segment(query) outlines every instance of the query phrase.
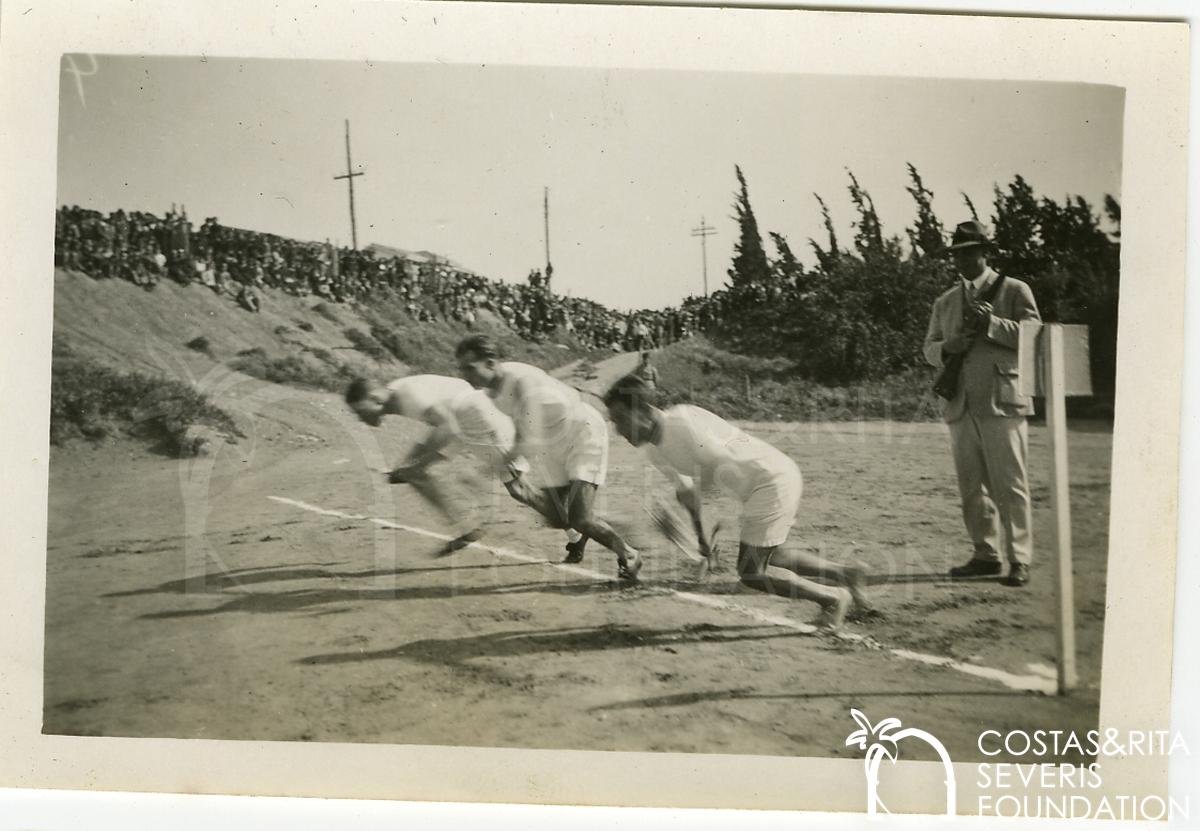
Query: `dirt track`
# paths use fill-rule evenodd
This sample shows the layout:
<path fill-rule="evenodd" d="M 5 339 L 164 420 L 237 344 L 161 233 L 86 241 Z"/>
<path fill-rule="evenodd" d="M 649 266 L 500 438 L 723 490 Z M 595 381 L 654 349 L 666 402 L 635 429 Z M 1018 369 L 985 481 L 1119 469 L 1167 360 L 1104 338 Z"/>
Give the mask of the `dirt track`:
<path fill-rule="evenodd" d="M 974 744 L 979 727 L 1085 729 L 1096 724 L 1103 614 L 1111 436 L 1103 430 L 1076 430 L 1071 435 L 1081 690 L 1067 700 L 1023 692 L 951 669 L 901 659 L 873 642 L 1028 675 L 1054 666 L 1053 589 L 1048 550 L 1040 550 L 1031 587 L 1021 592 L 986 582 L 952 585 L 938 576 L 966 555 L 945 428 L 935 424 L 756 425 L 752 429 L 796 458 L 805 473 L 805 503 L 791 543 L 865 561 L 878 573 L 872 594 L 887 619 L 848 627 L 868 641 L 848 642 L 763 623 L 754 612 L 804 621 L 816 614 L 810 605 L 739 591 L 728 562 L 702 586 L 689 582 L 690 564 L 652 533 L 641 504 L 663 484 L 616 435 L 603 506 L 650 556 L 639 587 L 557 567 L 563 541 L 495 488 L 477 507 L 491 510 L 488 543 L 540 561 L 531 563 L 474 549 L 436 560 L 437 539 L 364 520 L 323 515 L 268 498 L 275 496 L 436 532 L 447 530 L 407 488 L 385 486 L 377 473 L 420 429 L 396 419 L 377 432 L 350 420 L 336 396 L 307 393 L 231 376 L 219 396 L 252 416 L 250 436 L 197 461 L 170 461 L 130 445 L 55 450 L 51 461 L 44 730 L 68 734 L 374 742 L 858 757 L 844 746 L 851 706 L 935 730 L 957 762 L 980 758 Z M 1049 540 L 1045 433 L 1031 429 L 1036 541 Z M 593 544 L 583 566 L 605 575 L 616 574 L 612 556 Z M 706 605 L 671 594 L 671 589 L 699 594 Z"/>

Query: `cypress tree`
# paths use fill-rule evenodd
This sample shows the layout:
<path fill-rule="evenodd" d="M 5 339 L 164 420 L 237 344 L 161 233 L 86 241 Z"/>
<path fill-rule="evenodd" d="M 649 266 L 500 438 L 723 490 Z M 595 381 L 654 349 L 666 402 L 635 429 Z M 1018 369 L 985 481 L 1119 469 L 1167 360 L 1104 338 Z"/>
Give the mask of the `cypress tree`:
<path fill-rule="evenodd" d="M 754 213 L 750 203 L 747 184 L 740 166 L 734 166 L 739 186 L 734 205 L 735 217 L 739 226 L 739 238 L 734 247 L 734 257 L 727 273 L 734 288 L 740 288 L 757 284 L 764 285 L 768 282 L 770 275 L 770 267 L 763 245 Z"/>

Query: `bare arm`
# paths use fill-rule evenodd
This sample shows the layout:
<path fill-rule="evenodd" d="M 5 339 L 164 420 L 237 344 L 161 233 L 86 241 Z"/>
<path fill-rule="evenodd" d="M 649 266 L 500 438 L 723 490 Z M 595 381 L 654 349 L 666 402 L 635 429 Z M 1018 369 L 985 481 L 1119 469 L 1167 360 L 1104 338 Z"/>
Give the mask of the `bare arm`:
<path fill-rule="evenodd" d="M 428 464 L 436 459 L 440 454 L 441 450 L 453 441 L 457 434 L 456 420 L 447 406 L 440 404 L 430 407 L 420 418 L 433 429 L 412 448 L 404 464 L 405 467 Z"/>
<path fill-rule="evenodd" d="M 700 489 L 692 478 L 676 474 L 669 476 L 674 486 L 676 499 L 688 511 L 693 521 L 697 521 L 701 512 L 702 500 Z"/>
<path fill-rule="evenodd" d="M 712 536 L 716 532 L 706 528 L 703 519 L 701 485 L 690 477 L 668 473 L 668 478 L 672 479 L 675 489 L 675 494 L 678 501 L 687 511 L 699 546 L 701 555 L 712 564 L 712 558 L 714 554 L 712 543 Z"/>

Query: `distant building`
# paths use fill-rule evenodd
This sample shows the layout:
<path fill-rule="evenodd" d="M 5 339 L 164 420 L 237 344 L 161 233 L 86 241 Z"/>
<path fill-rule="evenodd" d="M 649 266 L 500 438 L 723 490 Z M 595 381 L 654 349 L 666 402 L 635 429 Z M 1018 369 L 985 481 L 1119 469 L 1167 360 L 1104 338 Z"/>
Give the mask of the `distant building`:
<path fill-rule="evenodd" d="M 373 243 L 365 248 L 378 258 L 396 257 L 419 263 L 436 263 L 458 271 L 469 271 L 455 261 L 430 251 L 422 250 L 414 251 Z"/>

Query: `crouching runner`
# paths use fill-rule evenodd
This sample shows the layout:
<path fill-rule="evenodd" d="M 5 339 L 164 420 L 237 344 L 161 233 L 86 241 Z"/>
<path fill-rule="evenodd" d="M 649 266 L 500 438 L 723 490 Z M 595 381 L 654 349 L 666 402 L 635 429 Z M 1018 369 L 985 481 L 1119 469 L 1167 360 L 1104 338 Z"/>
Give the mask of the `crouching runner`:
<path fill-rule="evenodd" d="M 511 420 L 496 409 L 487 396 L 459 378 L 425 374 L 405 377 L 384 385 L 360 377 L 352 382 L 345 395 L 346 402 L 362 421 L 372 426 L 379 426 L 384 415 L 398 415 L 421 421 L 433 429 L 412 447 L 404 460 L 388 474 L 392 484 L 408 483 L 438 510 L 458 534 L 443 550 L 448 554 L 482 537 L 482 530 L 456 506 L 444 484 L 429 469 L 463 449 L 482 461 L 488 473 L 501 481 L 512 496 L 522 502 L 528 488 L 520 479 L 529 468 L 525 460 L 511 454 L 515 432 Z M 578 544 L 582 535 L 568 529 L 568 544 Z"/>
<path fill-rule="evenodd" d="M 783 548 L 797 514 L 802 492 L 802 476 L 795 462 L 779 450 L 704 409 L 686 404 L 659 410 L 656 393 L 639 377 L 633 374 L 620 379 L 603 397 L 618 432 L 634 446 L 646 446 L 648 459 L 674 483 L 678 499 L 691 516 L 702 541 L 705 536 L 701 521 L 701 492 L 714 486 L 741 501 L 740 539 L 737 569 L 742 584 L 757 590 L 819 603 L 823 610 L 816 624 L 832 630 L 840 628 L 852 604 L 864 611 L 869 609 L 862 591 L 865 579 L 861 568 L 842 565 L 808 553 Z M 831 586 L 808 579 L 819 576 L 840 585 Z"/>
<path fill-rule="evenodd" d="M 577 391 L 534 366 L 517 362 L 503 362 L 493 341 L 486 335 L 472 335 L 460 342 L 455 352 L 461 375 L 474 387 L 485 390 L 498 409 L 512 419 L 516 437 L 508 459 L 528 458 L 535 486 L 526 486 L 522 476 L 519 487 L 526 490 L 519 498 L 537 509 L 553 527 L 574 529 L 583 536 L 577 544 L 569 544 L 566 562 L 580 562 L 587 539 L 594 539 L 617 555 L 619 578 L 635 581 L 642 564 L 641 555 L 593 510 L 597 491 L 606 481 L 608 459 L 608 430 L 603 415 L 580 398 Z"/>

